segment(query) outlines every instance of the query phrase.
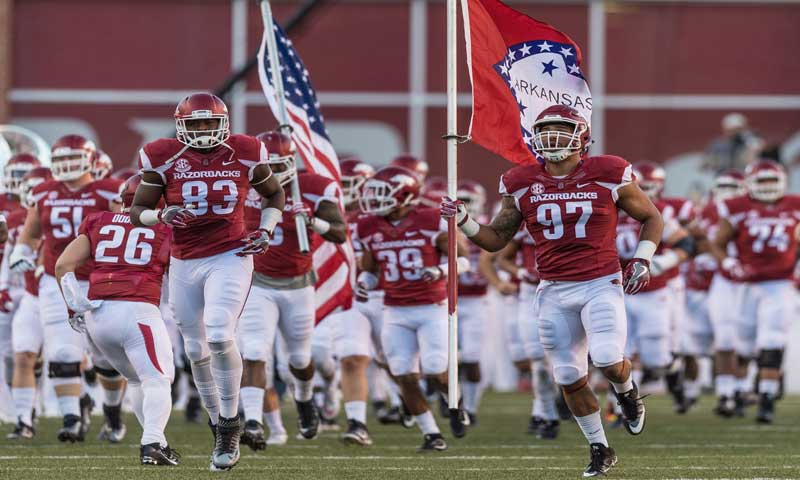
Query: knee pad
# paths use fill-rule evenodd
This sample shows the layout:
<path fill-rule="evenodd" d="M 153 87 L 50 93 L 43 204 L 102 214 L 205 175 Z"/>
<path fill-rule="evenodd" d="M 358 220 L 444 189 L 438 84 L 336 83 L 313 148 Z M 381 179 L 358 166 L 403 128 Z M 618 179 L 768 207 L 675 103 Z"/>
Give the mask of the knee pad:
<path fill-rule="evenodd" d="M 570 365 L 564 365 L 562 366 L 555 366 L 553 369 L 553 375 L 556 383 L 561 386 L 569 385 L 573 384 L 585 376 L 585 373 L 581 372 L 578 367 Z"/>
<path fill-rule="evenodd" d="M 98 376 L 107 380 L 118 380 L 122 375 L 116 370 L 112 368 L 106 368 L 95 365 L 94 369 Z"/>
<path fill-rule="evenodd" d="M 593 364 L 598 367 L 606 367 L 617 363 L 623 360 L 623 351 L 617 343 L 611 342 L 605 342 L 593 346 L 590 349 L 590 354 Z"/>
<path fill-rule="evenodd" d="M 209 357 L 210 353 L 208 344 L 204 341 L 194 339 L 184 338 L 184 351 L 190 362 L 197 362 Z"/>
<path fill-rule="evenodd" d="M 780 369 L 782 365 L 783 355 L 783 350 L 761 350 L 759 353 L 758 359 L 757 361 L 759 368 Z"/>
<path fill-rule="evenodd" d="M 241 368 L 241 363 L 242 361 L 237 348 L 235 342 L 231 341 L 226 341 L 222 342 L 210 342 L 208 345 L 212 355 L 217 361 L 212 360 L 212 365 L 222 369 L 226 369 L 237 368 Z"/>
<path fill-rule="evenodd" d="M 231 343 L 235 338 L 234 331 L 236 329 L 229 325 L 206 325 L 206 341 L 209 343 L 223 343 L 231 341 Z"/>
<path fill-rule="evenodd" d="M 81 348 L 73 345 L 61 345 L 53 349 L 53 350 L 47 359 L 49 362 L 62 363 L 72 363 L 76 362 L 80 363 L 83 359 L 83 352 Z"/>
<path fill-rule="evenodd" d="M 49 365 L 49 378 L 69 378 L 80 377 L 81 373 L 80 368 L 80 362 L 71 362 L 67 363 L 59 362 L 51 362 Z"/>
<path fill-rule="evenodd" d="M 288 357 L 288 361 L 291 366 L 298 369 L 307 367 L 311 361 L 312 356 L 310 352 L 294 351 L 289 351 Z M 324 351 L 320 351 L 315 355 L 314 355 L 316 363 L 329 363 L 334 359 L 331 351 L 325 348 Z"/>

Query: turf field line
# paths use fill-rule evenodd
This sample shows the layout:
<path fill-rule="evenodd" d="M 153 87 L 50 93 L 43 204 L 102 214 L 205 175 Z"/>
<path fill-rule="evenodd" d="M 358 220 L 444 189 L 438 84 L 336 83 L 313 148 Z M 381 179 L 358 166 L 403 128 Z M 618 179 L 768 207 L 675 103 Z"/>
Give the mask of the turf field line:
<path fill-rule="evenodd" d="M 406 471 L 411 472 L 420 471 L 424 472 L 441 471 L 478 472 L 513 472 L 536 471 L 576 471 L 574 466 L 535 466 L 513 467 L 442 467 L 438 468 L 434 466 L 408 467 L 376 466 L 365 467 L 343 466 L 325 466 L 326 470 L 340 470 L 344 471 L 353 470 L 376 471 Z M 647 466 L 627 467 L 631 470 L 640 471 L 708 471 L 729 470 L 746 471 L 769 470 L 799 470 L 798 465 L 757 465 L 753 466 L 740 466 L 725 468 L 718 466 L 665 466 L 661 467 Z M 74 466 L 46 467 L 22 466 L 20 467 L 0 467 L 0 471 L 61 471 L 67 470 L 84 471 L 125 471 L 129 470 L 144 471 L 150 467 L 138 466 Z M 269 470 L 298 471 L 319 471 L 319 466 L 291 466 L 269 465 Z M 184 465 L 168 471 L 208 471 L 207 467 L 191 467 Z M 236 471 L 248 470 L 257 471 L 265 471 L 261 468 L 245 465 L 237 465 Z"/>
<path fill-rule="evenodd" d="M 338 460 L 342 461 L 409 460 L 424 458 L 429 458 L 436 461 L 443 460 L 561 460 L 573 458 L 582 458 L 586 455 L 578 455 L 542 456 L 500 456 L 492 455 L 474 456 L 470 455 L 422 456 L 418 455 L 412 456 L 391 456 L 373 455 L 351 456 L 332 455 L 316 456 L 290 455 L 273 455 L 269 454 L 245 456 L 243 461 L 258 460 Z M 132 455 L 21 455 L 19 456 L 0 456 L 0 460 L 86 460 L 97 459 L 101 460 L 122 459 L 131 459 Z M 670 457 L 676 459 L 729 458 L 729 455 L 682 455 Z M 756 455 L 760 458 L 800 458 L 800 454 L 792 454 L 784 455 L 776 454 L 774 455 Z M 208 458 L 210 455 L 194 454 L 187 454 L 180 457 L 187 459 L 199 459 Z M 662 455 L 637 455 L 637 458 L 662 458 Z"/>

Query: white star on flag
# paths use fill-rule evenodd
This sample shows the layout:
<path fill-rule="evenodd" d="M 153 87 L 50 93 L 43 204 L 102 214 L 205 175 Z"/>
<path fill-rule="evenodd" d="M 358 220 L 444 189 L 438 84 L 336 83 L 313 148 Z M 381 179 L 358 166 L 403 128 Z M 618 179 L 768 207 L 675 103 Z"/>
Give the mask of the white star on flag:
<path fill-rule="evenodd" d="M 520 51 L 524 57 L 530 54 L 531 46 L 527 44 L 524 44 L 523 47 L 520 48 Z"/>
<path fill-rule="evenodd" d="M 538 46 L 540 48 L 540 52 L 546 51 L 550 52 L 551 50 L 549 49 L 553 46 L 544 41 L 543 43 Z"/>
<path fill-rule="evenodd" d="M 569 73 L 575 74 L 579 74 L 580 72 L 580 68 L 576 65 L 568 65 L 569 71 Z"/>
<path fill-rule="evenodd" d="M 560 51 L 564 56 L 568 57 L 573 55 L 571 51 L 571 49 L 562 47 Z"/>

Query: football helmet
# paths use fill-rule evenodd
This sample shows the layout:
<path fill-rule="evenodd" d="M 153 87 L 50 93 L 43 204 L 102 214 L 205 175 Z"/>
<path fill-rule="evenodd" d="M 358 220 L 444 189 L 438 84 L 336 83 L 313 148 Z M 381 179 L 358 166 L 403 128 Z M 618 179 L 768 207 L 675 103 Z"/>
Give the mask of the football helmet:
<path fill-rule="evenodd" d="M 349 205 L 359 200 L 364 183 L 375 175 L 375 169 L 370 165 L 355 157 L 344 157 L 340 162 L 341 179 L 345 206 Z"/>
<path fill-rule="evenodd" d="M 47 181 L 53 180 L 53 176 L 50 168 L 38 166 L 32 169 L 23 177 L 20 187 L 20 203 L 26 207 L 30 206 L 28 201 L 28 197 L 31 190 L 38 185 Z"/>
<path fill-rule="evenodd" d="M 714 183 L 712 187 L 712 195 L 715 200 L 724 200 L 745 194 L 746 193 L 745 178 L 743 173 L 737 170 L 728 170 L 720 174 L 714 179 Z"/>
<path fill-rule="evenodd" d="M 411 205 L 420 195 L 420 182 L 414 173 L 402 167 L 388 166 L 377 171 L 375 175 L 365 183 L 359 203 L 362 211 L 366 213 L 382 216 L 386 216 L 396 208 Z"/>
<path fill-rule="evenodd" d="M 9 159 L 4 168 L 4 183 L 6 191 L 12 194 L 19 196 L 22 183 L 24 176 L 33 169 L 40 166 L 39 160 L 35 155 L 28 153 L 21 153 L 13 156 Z"/>
<path fill-rule="evenodd" d="M 139 172 L 126 179 L 124 183 L 119 186 L 119 197 L 118 201 L 122 204 L 123 211 L 128 211 L 132 205 L 136 191 L 142 180 L 142 176 Z M 159 210 L 165 207 L 164 197 L 162 195 L 156 207 Z"/>
<path fill-rule="evenodd" d="M 135 175 L 139 173 L 137 169 L 129 167 L 123 167 L 111 173 L 110 178 L 115 179 L 122 180 L 124 181 Z"/>
<path fill-rule="evenodd" d="M 403 154 L 394 158 L 390 163 L 391 166 L 402 167 L 412 172 L 417 176 L 418 182 L 422 183 L 426 180 L 429 170 L 429 166 L 427 162 L 415 156 L 408 154 Z"/>
<path fill-rule="evenodd" d="M 590 126 L 584 117 L 574 108 L 563 105 L 553 105 L 542 111 L 535 120 L 533 126 L 533 149 L 546 160 L 552 162 L 559 162 L 576 153 L 585 154 L 590 144 Z M 565 125 L 571 128 L 571 132 L 552 130 L 544 130 L 544 126 L 555 124 Z"/>
<path fill-rule="evenodd" d="M 485 188 L 478 182 L 471 180 L 463 180 L 458 183 L 457 194 L 457 199 L 463 201 L 470 216 L 475 219 L 483 215 L 485 210 L 486 198 L 487 197 Z"/>
<path fill-rule="evenodd" d="M 113 167 L 112 161 L 109 155 L 98 148 L 97 153 L 92 169 L 92 175 L 95 180 L 103 179 L 109 176 Z"/>
<path fill-rule="evenodd" d="M 752 199 L 764 202 L 774 202 L 780 200 L 785 194 L 787 187 L 787 175 L 785 169 L 780 163 L 767 159 L 760 159 L 747 166 L 745 172 L 746 185 L 748 193 Z"/>
<path fill-rule="evenodd" d="M 661 166 L 652 162 L 645 161 L 636 163 L 633 167 L 633 171 L 636 181 L 643 192 L 652 200 L 658 199 L 661 195 L 663 191 L 666 176 L 665 171 Z"/>
<path fill-rule="evenodd" d="M 230 137 L 230 129 L 228 111 L 224 102 L 218 97 L 209 93 L 196 93 L 186 97 L 177 105 L 174 115 L 176 123 L 176 138 L 182 143 L 192 148 L 206 149 L 215 147 L 225 142 Z M 209 119 L 217 120 L 216 128 L 195 128 L 195 122 Z"/>
<path fill-rule="evenodd" d="M 93 142 L 80 135 L 66 135 L 57 140 L 52 146 L 51 155 L 51 164 L 52 174 L 55 179 L 59 181 L 70 181 L 78 179 L 86 173 L 91 171 L 97 155 L 97 148 Z"/>
<path fill-rule="evenodd" d="M 267 131 L 256 136 L 266 147 L 268 154 L 268 163 L 275 177 L 279 182 L 283 186 L 287 185 L 297 174 L 297 169 L 295 159 L 296 150 L 294 142 L 289 135 L 276 131 Z"/>
<path fill-rule="evenodd" d="M 441 202 L 443 197 L 447 195 L 447 182 L 445 178 L 441 176 L 434 176 L 429 178 L 425 181 L 420 200 L 420 203 L 426 206 L 434 208 L 438 208 Z"/>

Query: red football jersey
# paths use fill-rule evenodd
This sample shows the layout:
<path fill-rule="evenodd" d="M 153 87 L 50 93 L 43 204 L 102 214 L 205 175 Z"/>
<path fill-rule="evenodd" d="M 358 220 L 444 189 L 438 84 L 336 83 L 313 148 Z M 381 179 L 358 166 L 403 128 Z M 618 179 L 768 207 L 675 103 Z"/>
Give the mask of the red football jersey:
<path fill-rule="evenodd" d="M 27 217 L 27 210 L 21 207 L 12 211 L 6 216 L 8 231 L 8 244 L 11 246 L 15 245 Z M 38 283 L 36 280 L 34 271 L 26 271 L 23 275 L 23 280 L 25 289 L 34 295 L 38 295 Z M 19 275 L 9 271 L 9 284 L 13 286 L 19 286 L 18 281 Z"/>
<path fill-rule="evenodd" d="M 536 246 L 536 259 L 540 277 L 545 280 L 582 281 L 594 279 L 620 271 L 620 264 L 615 243 L 617 220 L 617 190 L 632 181 L 632 169 L 630 164 L 620 157 L 605 155 L 587 158 L 570 174 L 561 178 L 551 176 L 542 164 L 515 167 L 504 174 L 500 182 L 500 195 L 512 195 Z"/>
<path fill-rule="evenodd" d="M 119 196 L 118 191 L 122 181 L 109 178 L 93 182 L 75 191 L 70 190 L 65 183 L 57 181 L 47 181 L 36 186 L 31 192 L 31 202 L 37 206 L 43 237 L 43 250 L 45 273 L 55 277 L 55 264 L 57 259 L 67 246 L 77 235 L 78 229 L 84 219 L 91 213 L 109 211 L 111 206 L 111 202 Z M 93 269 L 91 262 L 87 262 L 75 272 L 77 279 L 86 280 Z"/>
<path fill-rule="evenodd" d="M 521 259 L 521 265 L 527 272 L 530 278 L 536 278 L 538 281 L 538 271 L 536 263 L 536 248 L 533 239 L 527 229 L 521 229 L 514 237 L 519 246 L 519 253 L 518 255 Z"/>
<path fill-rule="evenodd" d="M 281 221 L 275 228 L 268 252 L 264 255 L 254 256 L 254 271 L 273 278 L 287 278 L 296 277 L 310 272 L 313 267 L 313 261 L 312 254 L 303 254 L 299 251 L 296 226 L 294 216 L 291 212 L 292 201 L 291 197 L 290 186 L 285 187 L 286 199 L 285 210 Z M 340 189 L 335 181 L 317 174 L 307 173 L 302 173 L 297 176 L 303 203 L 315 213 L 322 201 L 328 201 L 340 205 Z M 261 197 L 252 189 L 246 203 L 246 219 L 248 227 L 254 230 L 259 227 L 261 212 Z M 309 242 L 313 252 L 323 241 L 322 237 L 309 229 L 308 234 Z"/>
<path fill-rule="evenodd" d="M 9 217 L 16 212 L 23 211 L 23 223 L 24 221 L 24 213 L 27 210 L 14 198 L 9 194 L 2 194 L 0 197 L 0 214 L 6 217 L 8 224 L 9 220 Z M 0 244 L 0 261 L 3 257 L 4 253 L 5 244 Z M 9 230 L 11 227 L 9 223 Z"/>
<path fill-rule="evenodd" d="M 632 259 L 638 246 L 641 223 L 624 212 L 620 212 L 617 228 L 617 246 L 622 264 L 625 265 Z M 669 280 L 675 277 L 679 272 L 679 268 L 675 267 L 657 276 L 652 276 L 650 281 L 646 287 L 642 289 L 643 292 L 659 290 L 666 287 Z M 655 253 L 660 255 L 664 250 L 664 244 L 660 242 Z M 655 205 L 661 211 L 664 205 L 663 202 L 656 201 Z M 672 221 L 676 221 L 673 217 Z"/>
<path fill-rule="evenodd" d="M 797 258 L 797 244 L 796 233 L 800 220 L 800 195 L 787 195 L 774 204 L 769 204 L 753 200 L 748 195 L 727 200 L 718 204 L 720 217 L 725 218 L 736 230 L 733 242 L 738 252 L 738 258 L 750 275 L 744 280 L 752 282 L 785 279 L 791 279 Z"/>
<path fill-rule="evenodd" d="M 95 267 L 90 276 L 88 297 L 92 299 L 119 300 L 150 303 L 159 306 L 161 297 L 162 279 L 169 262 L 172 229 L 165 224 L 158 224 L 151 227 L 137 227 L 132 224 L 128 213 L 97 212 L 88 216 L 80 226 L 79 233 L 87 236 L 91 245 L 91 257 L 94 262 Z"/>
<path fill-rule="evenodd" d="M 665 219 L 670 218 L 675 218 L 682 226 L 687 224 L 694 218 L 694 206 L 690 199 L 676 197 L 664 197 L 659 200 L 664 207 L 660 209 Z"/>
<path fill-rule="evenodd" d="M 716 259 L 708 253 L 703 253 L 698 255 L 690 261 L 686 275 L 686 280 L 687 288 L 694 290 L 707 291 L 710 287 L 714 275 L 718 269 L 718 265 Z M 715 202 L 709 200 L 703 206 L 697 214 L 695 220 L 697 227 L 704 232 L 709 241 L 713 241 L 717 231 L 719 218 Z M 728 275 L 725 271 L 720 271 L 720 273 L 730 279 Z M 732 255 L 735 256 L 735 248 Z M 730 244 L 729 249 L 733 246 Z"/>
<path fill-rule="evenodd" d="M 208 150 L 189 148 L 175 139 L 161 139 L 147 144 L 139 151 L 139 165 L 142 171 L 159 173 L 165 186 L 164 196 L 166 204 L 192 207 L 198 218 L 187 228 L 175 229 L 171 255 L 180 259 L 204 258 L 243 247 L 242 239 L 246 236 L 244 217 L 244 204 L 249 192 L 253 171 L 258 164 L 266 162 L 267 154 L 265 146 L 256 138 L 244 135 L 231 135 L 224 144 Z"/>
<path fill-rule="evenodd" d="M 395 225 L 380 216 L 366 215 L 358 221 L 357 234 L 362 246 L 370 251 L 379 265 L 381 271 L 380 284 L 385 291 L 384 304 L 395 306 L 402 306 L 434 304 L 444 301 L 447 297 L 445 277 L 431 283 L 423 282 L 421 268 L 440 265 L 442 261 L 442 254 L 436 246 L 436 239 L 440 233 L 447 231 L 446 222 L 440 217 L 438 209 L 420 207 L 413 210 L 408 216 Z"/>
<path fill-rule="evenodd" d="M 478 246 L 471 242 L 468 242 L 468 250 L 471 266 L 470 271 L 459 275 L 458 282 L 458 296 L 485 296 L 488 292 L 488 281 L 478 270 L 479 258 L 481 250 Z"/>

